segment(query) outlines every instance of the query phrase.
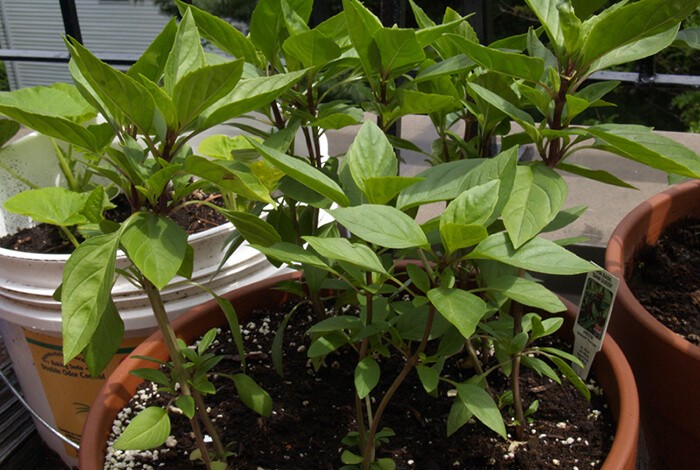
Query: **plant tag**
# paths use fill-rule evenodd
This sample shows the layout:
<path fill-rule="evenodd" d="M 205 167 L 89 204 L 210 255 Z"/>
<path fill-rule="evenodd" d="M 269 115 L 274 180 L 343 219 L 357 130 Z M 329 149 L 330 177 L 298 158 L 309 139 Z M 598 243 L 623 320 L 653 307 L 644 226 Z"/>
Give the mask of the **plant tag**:
<path fill-rule="evenodd" d="M 573 368 L 582 379 L 586 380 L 596 353 L 601 349 L 609 321 L 619 282 L 618 278 L 602 269 L 597 271 L 589 272 L 585 282 L 579 306 L 579 310 L 573 330 L 575 335 L 574 354 L 583 364 L 582 368 L 574 364 Z"/>

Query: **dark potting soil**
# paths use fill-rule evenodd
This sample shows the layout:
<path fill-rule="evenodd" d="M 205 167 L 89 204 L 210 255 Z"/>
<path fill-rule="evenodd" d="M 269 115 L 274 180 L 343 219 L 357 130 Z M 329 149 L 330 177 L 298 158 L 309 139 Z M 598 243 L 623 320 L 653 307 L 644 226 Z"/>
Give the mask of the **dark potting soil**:
<path fill-rule="evenodd" d="M 58 227 L 43 223 L 0 238 L 0 247 L 16 251 L 47 254 L 67 254 L 72 253 L 74 247 L 65 237 Z M 206 205 L 192 204 L 183 207 L 169 215 L 189 234 L 194 234 L 223 224 L 228 221 L 219 213 Z M 119 196 L 113 202 L 118 206 L 104 214 L 107 219 L 119 222 L 124 221 L 130 214 L 128 203 L 125 197 Z M 210 199 L 214 203 L 219 204 L 220 198 L 211 199 L 211 195 L 201 192 L 193 194 L 189 200 L 201 200 Z"/>
<path fill-rule="evenodd" d="M 236 469 L 336 469 L 341 467 L 342 440 L 355 424 L 353 375 L 356 353 L 348 351 L 329 356 L 324 367 L 315 372 L 306 355 L 309 338 L 302 333 L 310 326 L 311 314 L 296 313 L 285 333 L 284 377 L 277 376 L 267 353 L 283 312 L 265 312 L 252 316 L 255 320 L 242 327 L 247 349 L 248 372 L 274 398 L 271 418 L 262 418 L 240 404 L 230 381 L 222 378 L 213 379 L 218 391 L 216 395 L 207 397 L 211 415 L 230 451 L 236 453 L 231 462 Z M 591 404 L 567 382 L 562 386 L 528 372 L 524 374 L 523 391 L 526 404 L 539 399 L 540 405 L 533 422 L 526 427 L 526 442 L 505 441 L 480 423 L 470 423 L 450 437 L 446 437 L 446 422 L 453 399 L 447 397 L 447 387 L 441 386 L 439 399 L 429 397 L 424 391 L 416 373 L 412 372 L 400 388 L 388 408 L 380 427 L 390 427 L 397 434 L 378 450 L 379 457 L 393 457 L 399 469 L 505 469 L 598 468 L 610 449 L 614 433 L 612 418 L 601 395 L 594 393 Z M 173 424 L 170 441 L 156 451 L 125 457 L 141 468 L 191 469 L 198 466 L 189 461 L 187 454 L 195 448 L 188 421 L 176 411 L 170 413 Z M 147 405 L 165 406 L 172 397 L 156 394 L 151 384 L 144 384 L 137 395 L 119 415 L 114 427 L 119 430 L 145 402 L 139 396 L 149 396 Z M 228 367 L 227 373 L 236 372 L 239 365 L 237 353 L 229 339 L 220 339 L 217 353 L 227 356 L 217 367 Z M 383 362 L 379 388 L 386 389 L 402 366 L 401 361 Z M 456 380 L 462 380 L 474 371 L 454 366 L 448 373 Z M 109 469 L 126 460 L 123 452 L 106 456 Z M 506 385 L 495 381 L 489 384 L 501 393 Z M 220 338 L 231 338 L 226 331 Z M 116 438 L 113 432 L 110 443 Z"/>
<path fill-rule="evenodd" d="M 641 304 L 656 318 L 667 327 L 696 345 L 700 347 L 700 218 L 683 218 L 667 227 L 654 245 L 645 245 L 635 254 L 630 275 L 627 282 L 631 290 Z"/>

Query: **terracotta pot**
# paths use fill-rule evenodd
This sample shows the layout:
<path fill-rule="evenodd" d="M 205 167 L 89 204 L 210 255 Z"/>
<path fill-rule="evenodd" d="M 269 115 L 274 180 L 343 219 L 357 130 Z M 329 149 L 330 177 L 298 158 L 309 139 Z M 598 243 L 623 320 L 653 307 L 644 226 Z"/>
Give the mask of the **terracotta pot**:
<path fill-rule="evenodd" d="M 667 225 L 685 216 L 700 216 L 700 181 L 692 181 L 678 185 L 651 198 L 636 208 L 624 218 L 613 233 L 606 250 L 606 269 L 620 279 L 618 292 L 608 331 L 616 340 L 625 354 L 633 370 L 637 381 L 641 406 L 642 433 L 652 468 L 668 469 L 696 468 L 700 459 L 700 355 L 700 349 L 674 333 L 653 317 L 636 299 L 625 282 L 634 254 L 644 243 L 653 244 Z"/>
<path fill-rule="evenodd" d="M 633 375 L 622 353 L 612 339 L 607 338 L 593 368 L 597 375 L 599 384 L 605 390 L 610 408 L 617 422 L 617 430 L 611 451 L 603 465 L 604 470 L 633 470 L 635 466 L 639 420 L 637 395 Z M 142 380 L 128 373 L 132 369 L 157 366 L 152 362 L 136 359 L 130 357 L 111 375 L 90 409 L 83 432 L 79 457 L 81 470 L 99 470 L 103 468 L 106 443 L 115 417 L 132 397 Z M 240 288 L 224 296 L 231 301 L 242 323 L 248 319 L 252 310 L 263 305 L 280 304 L 285 298 L 285 293 L 270 289 L 282 280 L 295 280 L 301 278 L 299 273 L 290 273 Z M 195 340 L 210 328 L 224 324 L 225 320 L 216 303 L 212 301 L 194 309 L 176 320 L 173 325 L 177 334 L 187 342 Z M 133 355 L 144 355 L 166 360 L 168 355 L 159 332 L 155 333 L 134 351 Z M 570 330 L 575 318 L 575 306 L 565 301 L 568 309 L 565 328 Z"/>

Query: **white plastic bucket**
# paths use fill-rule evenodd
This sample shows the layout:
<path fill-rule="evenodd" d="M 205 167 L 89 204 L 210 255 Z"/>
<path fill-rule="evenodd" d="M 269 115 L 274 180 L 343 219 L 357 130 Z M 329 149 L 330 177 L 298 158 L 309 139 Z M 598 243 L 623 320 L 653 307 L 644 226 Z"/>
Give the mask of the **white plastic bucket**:
<path fill-rule="evenodd" d="M 87 408 L 92 402 L 107 375 L 113 370 L 122 358 L 157 326 L 149 307 L 146 295 L 121 277 L 113 287 L 113 298 L 125 325 L 125 338 L 117 355 L 100 378 L 92 378 L 80 357 L 63 366 L 60 305 L 51 296 L 60 283 L 67 255 L 47 255 L 16 252 L 0 248 L 0 333 L 5 343 L 20 385 L 29 404 L 42 418 L 72 440 L 79 441 Z M 229 223 L 192 236 L 188 239 L 194 248 L 195 257 L 192 281 L 206 285 L 219 294 L 281 272 L 269 263 L 263 255 L 244 244 L 219 268 L 226 242 L 234 228 Z M 44 136 L 32 134 L 17 141 L 0 155 L 2 162 L 24 178 L 42 186 L 60 184 L 60 174 L 50 141 Z M 209 294 L 183 279 L 176 279 L 163 292 L 169 317 L 174 318 L 192 307 L 210 299 Z M 26 188 L 0 168 L 0 236 L 14 232 L 29 225 L 29 219 L 5 212 L 1 206 L 5 199 Z M 44 427 L 36 424 L 44 441 L 71 466 L 77 465 L 77 453 Z M 127 263 L 123 255 L 116 262 L 124 267 Z"/>

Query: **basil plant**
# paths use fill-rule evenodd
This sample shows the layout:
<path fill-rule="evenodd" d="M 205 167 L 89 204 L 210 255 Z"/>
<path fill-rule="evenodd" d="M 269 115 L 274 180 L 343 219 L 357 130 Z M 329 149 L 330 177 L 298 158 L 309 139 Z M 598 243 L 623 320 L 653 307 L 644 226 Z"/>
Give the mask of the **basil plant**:
<path fill-rule="evenodd" d="M 84 185 L 26 190 L 7 201 L 6 207 L 38 220 L 72 228 L 78 246 L 67 261 L 61 285 L 56 294 L 62 305 L 63 352 L 66 363 L 82 353 L 92 374 L 98 375 L 114 354 L 122 339 L 124 326 L 110 295 L 116 276 L 122 276 L 145 291 L 172 359 L 165 367 L 169 374 L 137 373 L 157 382 L 163 390 L 178 390 L 177 404 L 189 418 L 199 444 L 199 455 L 209 468 L 226 461 L 228 454 L 206 412 L 202 396 L 215 391 L 206 374 L 216 361 L 203 350 L 195 354 L 175 339 L 160 292 L 177 276 L 188 278 L 192 275 L 193 252 L 185 232 L 170 216 L 185 205 L 203 202 L 228 217 L 259 205 L 277 205 L 270 193 L 283 173 L 263 161 L 233 155 L 216 136 L 207 138 L 200 146 L 201 156 L 194 152 L 188 143 L 192 138 L 220 124 L 260 108 L 266 108 L 303 76 L 303 70 L 265 77 L 247 69 L 243 59 L 231 59 L 205 52 L 192 12 L 186 11 L 179 23 L 172 19 L 135 64 L 124 72 L 107 65 L 71 37 L 65 40 L 71 55 L 70 69 L 75 85 L 59 84 L 0 94 L 0 112 L 15 121 L 76 149 L 76 167 L 90 176 Z M 165 410 L 147 410 L 114 445 L 119 448 L 146 448 L 163 444 L 171 427 Z M 265 416 L 271 412 L 270 398 L 243 371 L 232 377 L 243 402 Z M 110 197 L 118 192 L 127 202 L 130 214 L 122 223 L 105 219 L 104 211 L 114 205 Z M 220 193 L 226 203 L 221 207 L 210 202 L 190 201 L 189 195 L 202 191 Z M 243 349 L 231 305 L 218 298 L 230 321 L 242 356 Z M 131 263 L 124 269 L 117 269 L 115 261 L 120 249 Z M 213 452 L 208 450 L 202 438 L 204 432 L 213 438 Z M 160 430 L 144 440 L 140 431 L 147 428 Z"/>
<path fill-rule="evenodd" d="M 671 45 L 676 38 L 682 20 L 695 11 L 699 3 L 695 0 L 642 0 L 634 2 L 620 1 L 593 15 L 600 2 L 544 0 L 525 0 L 542 25 L 514 41 L 487 46 L 455 35 L 445 36 L 484 72 L 509 81 L 509 87 L 497 89 L 478 82 L 470 83 L 468 92 L 473 99 L 483 101 L 518 124 L 523 130 L 503 138 L 503 148 L 518 144 L 532 143 L 546 166 L 613 185 L 631 187 L 628 183 L 605 171 L 567 162 L 568 158 L 582 148 L 600 149 L 680 177 L 697 178 L 700 174 L 700 160 L 695 153 L 670 139 L 653 133 L 651 128 L 636 125 L 616 124 L 601 124 L 588 127 L 574 125 L 575 119 L 588 108 L 613 105 L 604 99 L 620 82 L 592 82 L 588 80 L 593 73 L 653 55 Z"/>
<path fill-rule="evenodd" d="M 284 173 L 290 195 L 305 194 L 306 202 L 328 214 L 335 221 L 305 236 L 284 225 L 257 219 L 240 233 L 268 257 L 305 271 L 311 292 L 326 288 L 337 289 L 338 298 L 358 306 L 358 315 L 319 315 L 318 322 L 308 330 L 312 342 L 307 354 L 318 368 L 332 352 L 347 347 L 357 354 L 355 377 L 357 429 L 345 437 L 344 468 L 393 468 L 396 464 L 381 455 L 380 445 L 395 433 L 380 423 L 393 396 L 409 374 L 416 372 L 427 393 L 436 394 L 441 386 L 456 389 L 456 397 L 445 427 L 450 435 L 474 417 L 505 439 L 507 423 L 513 423 L 517 437 L 538 404 L 522 402 L 519 383 L 522 366 L 558 382 L 563 375 L 587 397 L 589 392 L 568 364 L 576 358 L 563 351 L 538 345 L 538 340 L 555 332 L 564 323 L 561 318 L 543 318 L 538 311 L 557 313 L 565 306 L 528 273 L 572 275 L 598 269 L 563 248 L 570 240 L 550 241 L 540 236 L 569 224 L 581 214 L 581 209 L 563 209 L 568 187 L 554 167 L 615 184 L 623 184 L 607 174 L 562 162 L 583 145 L 608 150 L 679 175 L 696 176 L 697 156 L 644 128 L 619 126 L 573 127 L 571 121 L 587 107 L 606 105 L 602 98 L 614 85 L 582 84 L 595 71 L 655 53 L 671 43 L 681 20 L 696 8 L 697 2 L 624 1 L 597 15 L 582 2 L 534 1 L 528 2 L 544 27 L 485 47 L 454 12 L 447 11 L 442 25 L 436 25 L 412 2 L 419 29 L 386 28 L 357 0 L 345 0 L 341 28 L 346 28 L 366 91 L 365 110 L 375 113 L 377 124 L 366 120 L 336 171 L 322 171 L 271 145 L 249 141 L 264 159 Z M 395 148 L 417 148 L 386 133 L 401 115 L 428 114 L 440 136 L 432 152 L 434 166 L 411 178 L 399 176 Z M 502 153 L 484 159 L 486 142 L 491 135 L 507 133 L 512 119 L 525 131 L 503 139 Z M 446 362 L 465 355 L 474 365 L 473 374 L 457 379 L 441 374 Z M 511 392 L 497 398 L 490 389 L 489 376 L 503 372 L 511 383 Z M 518 143 L 534 143 L 543 160 L 518 163 Z M 442 214 L 423 223 L 415 218 L 420 207 L 438 202 L 446 204 Z M 450 128 L 458 121 L 477 124 L 476 142 L 456 135 Z M 383 369 L 382 364 L 392 355 L 399 355 L 404 365 L 398 373 Z M 504 404 L 512 405 L 513 420 L 503 418 Z M 390 374 L 389 388 L 379 388 L 380 377 Z M 543 30 L 549 38 L 548 46 L 539 38 Z M 399 273 L 397 261 L 408 261 Z"/>

